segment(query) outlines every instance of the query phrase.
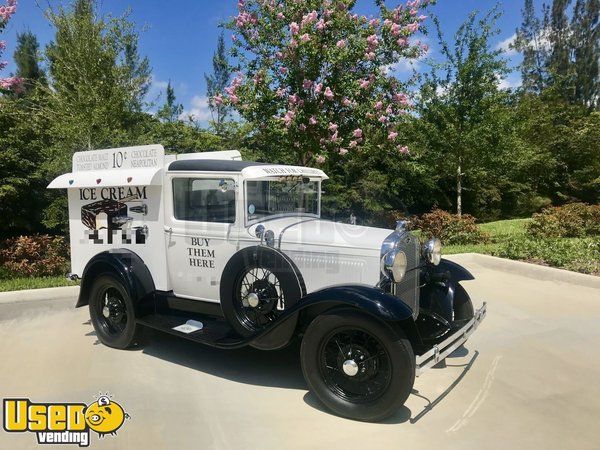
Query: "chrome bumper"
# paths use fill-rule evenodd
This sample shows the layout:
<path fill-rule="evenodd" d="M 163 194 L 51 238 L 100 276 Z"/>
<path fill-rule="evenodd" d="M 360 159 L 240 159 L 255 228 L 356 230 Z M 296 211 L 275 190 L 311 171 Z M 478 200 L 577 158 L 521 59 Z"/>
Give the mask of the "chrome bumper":
<path fill-rule="evenodd" d="M 486 301 L 475 313 L 474 316 L 467 324 L 440 343 L 433 346 L 430 350 L 423 354 L 416 356 L 416 376 L 420 375 L 429 368 L 435 365 L 446 358 L 449 354 L 462 345 L 477 328 L 486 316 Z"/>

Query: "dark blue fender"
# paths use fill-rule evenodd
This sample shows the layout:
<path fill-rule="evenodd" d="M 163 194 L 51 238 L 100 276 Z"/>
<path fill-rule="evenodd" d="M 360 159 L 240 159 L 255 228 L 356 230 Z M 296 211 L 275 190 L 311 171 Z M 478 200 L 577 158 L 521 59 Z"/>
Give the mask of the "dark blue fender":
<path fill-rule="evenodd" d="M 136 303 L 145 297 L 154 293 L 155 287 L 152 277 L 148 268 L 139 256 L 130 250 L 124 249 L 116 249 L 99 253 L 92 258 L 87 264 L 83 272 L 82 277 L 80 293 L 76 307 L 84 306 L 88 304 L 88 300 L 89 292 L 95 278 L 102 273 L 110 272 L 118 276 L 122 279 L 124 286 L 128 291 L 130 296 Z"/>
<path fill-rule="evenodd" d="M 422 343 L 412 316 L 412 309 L 398 298 L 387 293 L 380 289 L 367 285 L 354 284 L 350 285 L 339 285 L 325 288 L 308 294 L 290 308 L 267 329 L 251 340 L 253 346 L 264 349 L 271 349 L 280 348 L 290 342 L 294 334 L 294 330 L 283 325 L 298 312 L 302 313 L 299 323 L 301 333 L 316 316 L 328 310 L 339 308 L 352 308 L 370 315 L 384 322 L 394 331 L 400 328 L 416 348 Z"/>
<path fill-rule="evenodd" d="M 473 275 L 465 268 L 449 260 L 442 259 L 438 266 L 428 265 L 430 277 L 426 279 L 436 282 L 428 282 L 421 288 L 420 303 L 421 308 L 437 314 L 450 323 L 453 321 L 455 306 L 455 292 L 461 280 L 474 280 Z"/>
<path fill-rule="evenodd" d="M 380 319 L 386 321 L 401 321 L 412 317 L 412 309 L 398 298 L 379 289 L 368 285 L 353 284 L 328 287 L 311 293 L 305 296 L 299 303 L 303 309 L 319 304 L 328 303 L 334 304 L 337 306 L 348 306 L 363 310 Z"/>
<path fill-rule="evenodd" d="M 442 259 L 439 265 L 435 268 L 435 272 L 441 273 L 445 272 L 449 272 L 451 278 L 454 282 L 458 282 L 464 280 L 471 280 L 476 279 L 467 269 L 460 265 L 451 261 L 444 259 Z"/>

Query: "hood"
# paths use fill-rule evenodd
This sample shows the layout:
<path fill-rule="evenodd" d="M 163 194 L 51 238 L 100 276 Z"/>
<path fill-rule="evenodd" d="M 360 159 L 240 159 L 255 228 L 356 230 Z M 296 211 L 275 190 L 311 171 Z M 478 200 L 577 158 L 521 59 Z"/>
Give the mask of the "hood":
<path fill-rule="evenodd" d="M 378 255 L 384 240 L 391 234 L 393 230 L 347 224 L 325 220 L 306 217 L 296 217 L 292 218 L 282 218 L 269 220 L 259 223 L 265 226 L 265 230 L 271 230 L 275 233 L 276 247 L 286 244 L 301 244 L 322 247 L 324 252 L 326 247 L 334 247 L 352 249 L 375 250 Z M 257 223 L 248 228 L 249 233 L 254 236 Z"/>

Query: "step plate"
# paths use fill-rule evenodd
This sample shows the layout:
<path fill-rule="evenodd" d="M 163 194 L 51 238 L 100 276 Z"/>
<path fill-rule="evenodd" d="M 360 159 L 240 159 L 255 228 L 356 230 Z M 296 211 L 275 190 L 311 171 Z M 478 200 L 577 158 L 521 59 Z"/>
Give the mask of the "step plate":
<path fill-rule="evenodd" d="M 207 345 L 220 348 L 235 348 L 247 345 L 246 341 L 237 336 L 229 324 L 223 319 L 198 314 L 188 313 L 174 313 L 163 314 L 159 313 L 146 315 L 137 319 L 137 323 L 151 328 L 169 333 L 180 337 Z M 204 327 L 200 330 L 188 333 L 175 330 L 174 328 L 185 324 L 189 320 L 201 321 Z"/>

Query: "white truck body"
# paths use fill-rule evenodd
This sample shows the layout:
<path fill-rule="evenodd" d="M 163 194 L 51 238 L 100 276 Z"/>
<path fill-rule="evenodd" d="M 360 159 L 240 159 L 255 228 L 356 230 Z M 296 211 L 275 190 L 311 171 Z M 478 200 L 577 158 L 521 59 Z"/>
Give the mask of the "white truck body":
<path fill-rule="evenodd" d="M 239 170 L 168 170 L 173 161 L 207 160 L 242 161 L 239 151 L 208 152 L 173 155 L 165 155 L 162 145 L 143 146 L 79 152 L 74 154 L 72 172 L 60 176 L 50 183 L 49 188 L 66 188 L 68 192 L 72 274 L 81 276 L 86 265 L 97 253 L 124 248 L 136 253 L 148 267 L 158 291 L 171 291 L 179 297 L 219 303 L 219 286 L 223 269 L 233 254 L 245 247 L 257 245 L 260 241 L 255 232 L 257 226 L 261 224 L 275 233 L 275 247 L 287 254 L 296 264 L 304 277 L 307 293 L 331 285 L 353 282 L 374 285 L 379 281 L 381 243 L 392 230 L 356 226 L 319 219 L 319 215 L 283 214 L 262 220 L 248 220 L 244 182 L 258 180 L 277 180 L 282 177 L 301 176 L 320 182 L 328 178 L 320 169 L 278 165 L 250 165 Z M 174 209 L 173 180 L 179 178 L 205 180 L 227 180 L 235 193 L 235 222 L 224 223 L 177 219 Z"/>

